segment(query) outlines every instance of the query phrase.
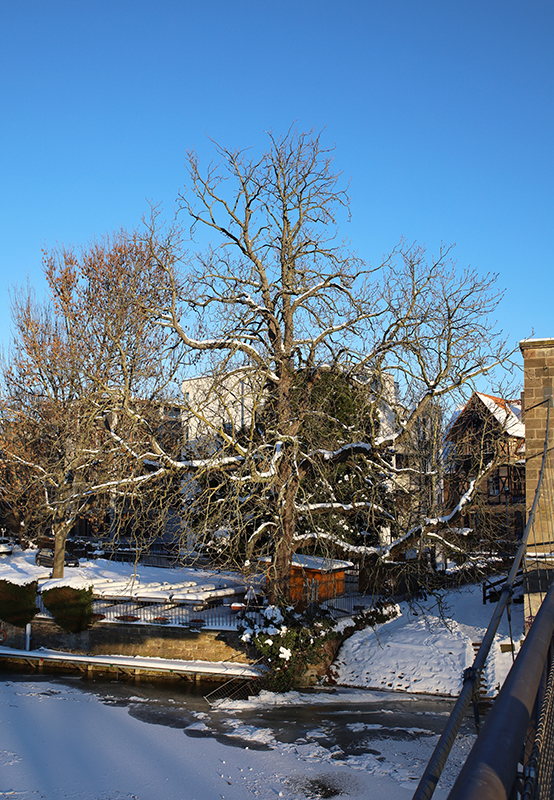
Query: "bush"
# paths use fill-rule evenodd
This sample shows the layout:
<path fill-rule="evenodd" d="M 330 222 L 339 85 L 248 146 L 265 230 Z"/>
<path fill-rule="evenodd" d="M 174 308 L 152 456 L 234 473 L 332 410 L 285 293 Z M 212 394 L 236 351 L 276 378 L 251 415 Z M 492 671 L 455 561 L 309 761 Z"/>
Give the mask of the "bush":
<path fill-rule="evenodd" d="M 352 618 L 349 625 L 338 631 L 335 623 L 327 610 L 317 606 L 311 611 L 299 614 L 291 607 L 280 608 L 271 604 L 263 611 L 261 625 L 257 620 L 246 615 L 243 624 L 239 629 L 244 641 L 255 646 L 258 652 L 265 657 L 266 662 L 270 669 L 269 675 L 265 683 L 268 689 L 275 691 L 287 691 L 295 686 L 299 679 L 310 665 L 318 663 L 325 657 L 326 643 L 333 639 L 341 642 L 355 631 L 385 623 L 398 615 L 398 606 L 382 602 L 375 605 Z"/>
<path fill-rule="evenodd" d="M 9 624 L 24 628 L 33 618 L 38 611 L 36 604 L 37 586 L 37 581 L 21 585 L 12 583 L 6 580 L 0 580 L 0 619 Z"/>
<path fill-rule="evenodd" d="M 286 691 L 290 689 L 310 664 L 317 663 L 323 655 L 325 642 L 329 639 L 341 636 L 333 630 L 334 624 L 327 612 L 319 609 L 313 614 L 297 614 L 291 607 L 279 608 L 270 604 L 263 612 L 263 620 L 261 625 L 246 617 L 243 625 L 240 630 L 243 641 L 253 644 L 259 653 L 263 655 L 270 669 L 270 673 L 266 681 L 267 688 L 276 691 Z"/>
<path fill-rule="evenodd" d="M 44 605 L 54 618 L 55 622 L 65 631 L 71 633 L 77 633 L 87 629 L 91 626 L 94 620 L 93 607 L 93 595 L 92 588 L 84 589 L 76 589 L 67 585 L 50 589 L 42 593 L 42 598 Z"/>

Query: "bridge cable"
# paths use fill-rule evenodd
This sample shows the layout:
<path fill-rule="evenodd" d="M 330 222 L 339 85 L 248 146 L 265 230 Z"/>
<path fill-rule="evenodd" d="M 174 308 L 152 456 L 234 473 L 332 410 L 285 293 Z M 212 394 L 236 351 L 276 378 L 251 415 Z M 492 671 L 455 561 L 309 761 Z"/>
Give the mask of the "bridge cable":
<path fill-rule="evenodd" d="M 513 592 L 513 585 L 525 554 L 531 530 L 535 531 L 535 519 L 538 509 L 544 477 L 548 448 L 550 410 L 553 398 L 547 398 L 544 402 L 547 406 L 546 431 L 541 466 L 534 497 L 526 527 L 507 580 L 505 584 L 478 652 L 472 666 L 464 671 L 464 683 L 449 718 L 430 759 L 412 800 L 430 800 L 434 792 L 463 720 L 473 698 L 476 684 L 479 679 L 504 612 Z"/>

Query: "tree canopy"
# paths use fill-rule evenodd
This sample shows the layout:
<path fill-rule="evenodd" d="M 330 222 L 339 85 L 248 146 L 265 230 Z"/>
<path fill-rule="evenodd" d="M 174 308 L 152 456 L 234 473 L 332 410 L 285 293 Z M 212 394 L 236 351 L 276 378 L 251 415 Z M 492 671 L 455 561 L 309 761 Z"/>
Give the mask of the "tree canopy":
<path fill-rule="evenodd" d="M 5 410 L 19 432 L 22 420 L 37 427 L 20 451 L 11 447 L 10 469 L 23 469 L 49 514 L 67 526 L 90 497 L 147 493 L 151 487 L 179 486 L 183 536 L 218 540 L 221 557 L 241 568 L 261 555 L 271 558 L 269 574 L 275 598 L 287 599 L 291 556 L 310 537 L 329 552 L 329 542 L 378 542 L 381 530 L 403 525 L 394 494 L 429 466 L 398 465 L 395 453 L 407 452 L 442 399 L 463 389 L 507 358 L 506 346 L 490 318 L 500 298 L 493 276 L 457 269 L 446 246 L 431 258 L 423 248 L 401 242 L 378 266 L 365 263 L 339 236 L 340 215 L 349 209 L 346 190 L 320 135 L 290 130 L 282 137 L 269 133 L 267 150 L 260 154 L 215 145 L 217 162 L 202 168 L 195 153 L 188 154 L 188 183 L 180 194 L 177 224 L 164 226 L 155 210 L 140 230 L 107 238 L 76 255 L 69 249 L 44 256 L 52 301 L 45 311 L 20 300 L 15 306 L 16 342 L 5 378 Z M 181 456 L 170 450 L 154 421 L 156 404 L 176 399 L 175 380 L 184 379 L 178 417 L 189 435 Z M 31 447 L 53 418 L 59 419 L 52 445 L 43 450 Z M 419 519 L 432 511 L 435 491 L 425 482 L 427 498 L 417 506 Z M 194 253 L 194 235 L 201 227 L 210 236 L 210 247 Z M 85 487 L 74 506 L 76 480 Z M 186 243 L 184 219 L 190 221 L 191 241 Z"/>

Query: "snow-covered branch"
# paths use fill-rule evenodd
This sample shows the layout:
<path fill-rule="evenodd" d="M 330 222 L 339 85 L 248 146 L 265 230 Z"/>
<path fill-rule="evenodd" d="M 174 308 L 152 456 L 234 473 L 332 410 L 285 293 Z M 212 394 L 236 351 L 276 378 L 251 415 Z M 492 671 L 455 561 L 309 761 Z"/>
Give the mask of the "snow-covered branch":
<path fill-rule="evenodd" d="M 318 540 L 327 541 L 331 543 L 336 547 L 352 554 L 365 555 L 379 555 L 381 551 L 379 547 L 360 545 L 353 545 L 335 536 L 321 532 L 313 532 L 305 534 L 295 534 L 294 539 L 295 545 L 312 540 Z"/>
<path fill-rule="evenodd" d="M 328 512 L 338 512 L 346 514 L 364 510 L 375 510 L 389 519 L 394 518 L 379 505 L 368 501 L 358 502 L 353 502 L 349 503 L 329 502 L 315 503 L 295 504 L 296 511 L 300 514 L 318 514 Z"/>

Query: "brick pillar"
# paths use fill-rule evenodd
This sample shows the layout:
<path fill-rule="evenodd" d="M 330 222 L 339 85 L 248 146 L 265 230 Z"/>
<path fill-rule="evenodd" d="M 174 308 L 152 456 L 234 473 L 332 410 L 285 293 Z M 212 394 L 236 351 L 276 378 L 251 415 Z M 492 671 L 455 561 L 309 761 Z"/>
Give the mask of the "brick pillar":
<path fill-rule="evenodd" d="M 525 462 L 526 504 L 528 518 L 534 500 L 543 454 L 548 404 L 552 404 L 554 376 L 554 339 L 530 339 L 519 342 L 524 362 L 524 388 Z M 536 516 L 534 528 L 529 535 L 528 548 L 525 614 L 527 623 L 531 622 L 552 579 L 554 564 L 552 560 L 537 559 L 533 562 L 532 553 L 552 552 L 554 548 L 551 544 L 541 544 L 552 541 L 552 520 L 547 519 L 543 511 Z M 549 446 L 554 447 L 554 408 L 550 407 Z"/>

